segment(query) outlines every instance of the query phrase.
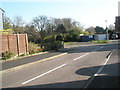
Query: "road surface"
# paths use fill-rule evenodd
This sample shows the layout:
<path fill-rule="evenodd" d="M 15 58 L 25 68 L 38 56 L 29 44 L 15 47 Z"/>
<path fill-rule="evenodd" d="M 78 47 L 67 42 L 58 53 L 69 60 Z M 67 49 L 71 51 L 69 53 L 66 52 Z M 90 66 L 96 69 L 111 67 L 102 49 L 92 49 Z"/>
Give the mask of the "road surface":
<path fill-rule="evenodd" d="M 116 66 L 117 63 L 118 65 L 118 58 L 117 60 L 115 56 L 115 60 L 113 59 L 106 59 L 106 58 L 111 51 L 119 49 L 118 48 L 118 44 L 108 44 L 104 45 L 100 45 L 90 46 L 78 47 L 71 51 L 70 52 L 58 57 L 54 58 L 51 59 L 44 62 L 35 64 L 28 67 L 13 71 L 12 71 L 8 73 L 2 74 L 2 88 L 84 88 L 93 87 L 94 85 L 94 83 L 92 83 L 97 81 L 92 80 L 93 77 L 105 75 L 107 74 L 106 71 L 108 72 L 111 71 L 110 75 L 112 76 L 116 76 L 112 74 L 118 74 L 116 70 L 113 69 L 117 67 L 112 67 L 114 68 L 110 69 L 106 68 L 106 67 Z M 117 87 L 116 84 L 115 87 Z M 104 67 L 101 66 L 103 65 Z"/>

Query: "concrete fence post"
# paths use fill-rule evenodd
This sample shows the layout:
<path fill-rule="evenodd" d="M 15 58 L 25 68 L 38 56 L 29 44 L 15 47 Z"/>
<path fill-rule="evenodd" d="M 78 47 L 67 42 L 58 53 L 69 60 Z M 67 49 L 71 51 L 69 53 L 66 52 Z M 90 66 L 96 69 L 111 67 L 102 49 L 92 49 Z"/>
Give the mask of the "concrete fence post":
<path fill-rule="evenodd" d="M 28 52 L 28 37 L 26 33 L 25 35 L 25 39 L 26 51 L 26 55 Z"/>
<path fill-rule="evenodd" d="M 2 34 L 0 34 L 0 58 L 2 58 Z"/>
<path fill-rule="evenodd" d="M 20 55 L 20 51 L 19 44 L 19 34 L 17 33 L 16 35 L 17 39 L 16 37 L 17 41 L 17 49 L 18 55 Z"/>
<path fill-rule="evenodd" d="M 9 35 L 7 35 L 7 40 L 8 38 L 7 42 L 8 40 L 8 51 L 10 51 L 10 44 L 9 39 Z"/>

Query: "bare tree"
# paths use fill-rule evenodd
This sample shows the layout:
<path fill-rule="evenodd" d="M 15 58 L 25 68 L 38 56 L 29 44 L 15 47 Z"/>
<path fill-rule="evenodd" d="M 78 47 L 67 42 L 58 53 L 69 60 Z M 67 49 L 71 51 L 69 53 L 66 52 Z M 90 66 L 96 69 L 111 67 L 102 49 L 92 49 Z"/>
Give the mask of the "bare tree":
<path fill-rule="evenodd" d="M 72 29 L 72 25 L 73 27 L 72 22 L 71 18 L 64 18 L 63 17 L 62 22 L 67 31 Z"/>
<path fill-rule="evenodd" d="M 110 30 L 115 30 L 115 26 L 112 24 L 110 24 L 108 28 Z"/>
<path fill-rule="evenodd" d="M 12 22 L 14 26 L 23 26 L 25 23 L 22 18 L 21 16 L 15 16 L 13 22 Z"/>
<path fill-rule="evenodd" d="M 15 19 L 12 21 L 13 26 L 12 30 L 13 28 L 14 33 L 20 33 L 18 34 L 24 33 L 24 26 L 25 22 L 23 20 L 21 16 L 17 16 L 13 18 Z"/>
<path fill-rule="evenodd" d="M 39 17 L 35 17 L 32 22 L 32 25 L 36 27 L 35 28 L 39 31 L 41 39 L 42 40 L 43 40 L 46 34 L 46 28 L 49 23 L 49 21 L 47 17 L 48 16 L 37 16 Z"/>
<path fill-rule="evenodd" d="M 39 32 L 34 28 L 36 27 L 32 26 L 26 25 L 24 29 L 25 29 L 25 33 L 27 33 L 29 42 L 32 41 L 30 42 L 39 43 L 40 41 L 40 37 Z"/>
<path fill-rule="evenodd" d="M 3 26 L 4 29 L 11 29 L 12 27 L 11 22 L 12 22 L 10 18 L 6 17 L 4 17 Z"/>
<path fill-rule="evenodd" d="M 87 28 L 85 31 L 89 32 L 90 35 L 95 35 L 95 28 L 91 26 L 92 27 Z"/>

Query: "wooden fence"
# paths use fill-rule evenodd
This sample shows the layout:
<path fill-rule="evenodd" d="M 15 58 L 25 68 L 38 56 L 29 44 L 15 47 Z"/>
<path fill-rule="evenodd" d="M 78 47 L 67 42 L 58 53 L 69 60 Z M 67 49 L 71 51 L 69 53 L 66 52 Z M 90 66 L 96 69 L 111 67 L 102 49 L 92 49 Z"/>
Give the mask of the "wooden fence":
<path fill-rule="evenodd" d="M 26 54 L 28 51 L 28 41 L 27 34 L 10 34 L 6 35 L 4 34 L 0 34 L 0 54 L 5 51 L 10 51 L 14 53 L 16 54 L 14 55 Z"/>

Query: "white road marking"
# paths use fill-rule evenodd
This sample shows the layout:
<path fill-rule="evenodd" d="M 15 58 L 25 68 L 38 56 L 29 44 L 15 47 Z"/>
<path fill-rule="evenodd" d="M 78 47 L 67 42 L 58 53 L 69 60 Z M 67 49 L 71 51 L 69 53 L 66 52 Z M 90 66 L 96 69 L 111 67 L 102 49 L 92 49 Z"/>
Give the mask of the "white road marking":
<path fill-rule="evenodd" d="M 88 82 L 86 86 L 83 88 L 87 88 L 91 82 L 92 82 L 96 75 L 97 77 L 102 70 L 109 60 L 112 53 L 111 52 L 107 59 L 104 60 L 106 61 L 101 64 L 102 66 L 98 71 L 96 74 L 94 74 Z M 114 50 L 113 49 L 113 51 L 114 51 Z"/>
<path fill-rule="evenodd" d="M 91 53 L 87 53 L 77 58 L 73 59 L 75 61 Z"/>
<path fill-rule="evenodd" d="M 102 70 L 109 60 L 112 53 L 111 52 L 107 59 L 105 59 L 105 63 L 104 61 L 101 65 L 102 66 L 98 71 L 95 75 L 94 73 L 94 76 L 98 76 L 98 75 Z M 114 50 L 113 49 L 113 51 L 114 51 Z"/>
<path fill-rule="evenodd" d="M 29 83 L 30 82 L 34 80 L 43 76 L 56 70 L 63 67 L 63 66 L 68 65 L 66 64 L 68 63 L 64 64 L 53 69 L 44 73 L 33 78 L 22 83 L 23 84 Z M 75 61 L 91 53 L 87 53 L 77 58 L 73 59 Z M 95 51 L 99 50 L 97 49 L 93 50 Z M 103 63 L 106 64 L 108 62 Z M 51 60 L 53 58 L 52 56 Z M 108 58 L 107 62 L 109 60 Z M 100 72 L 99 70 L 98 74 Z M 103 48 L 102 46 L 101 48 Z M 65 52 L 65 54 L 66 54 L 66 53 Z M 102 69 L 101 68 L 101 70 L 102 70 Z"/>
<path fill-rule="evenodd" d="M 74 59 L 74 61 L 75 61 L 91 53 L 87 53 L 79 57 Z M 95 51 L 91 51 L 93 52 L 99 50 L 97 49 L 93 50 Z M 105 46 L 100 47 L 103 48 Z"/>
<path fill-rule="evenodd" d="M 43 76 L 56 70 L 63 67 L 64 66 L 68 64 L 64 64 L 62 65 L 57 67 L 51 70 L 44 73 L 33 78 L 22 83 L 23 84 L 29 83 L 30 82 L 34 80 Z"/>

